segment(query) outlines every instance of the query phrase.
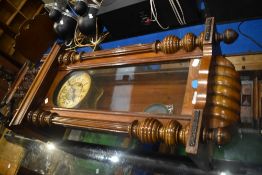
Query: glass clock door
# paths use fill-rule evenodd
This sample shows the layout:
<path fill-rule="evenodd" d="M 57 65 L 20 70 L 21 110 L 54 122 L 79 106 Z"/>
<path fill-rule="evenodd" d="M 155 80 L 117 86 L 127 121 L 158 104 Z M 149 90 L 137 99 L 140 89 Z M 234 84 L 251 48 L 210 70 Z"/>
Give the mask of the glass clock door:
<path fill-rule="evenodd" d="M 124 67 L 119 67 L 98 69 L 80 70 L 74 71 L 65 76 L 63 80 L 58 84 L 54 98 L 54 102 L 57 107 L 70 108 L 99 110 L 106 111 L 133 112 L 144 112 L 148 113 L 172 115 L 173 114 L 181 114 L 186 87 L 189 67 L 189 61 L 184 61 L 182 62 L 175 62 L 160 64 L 152 64 Z"/>

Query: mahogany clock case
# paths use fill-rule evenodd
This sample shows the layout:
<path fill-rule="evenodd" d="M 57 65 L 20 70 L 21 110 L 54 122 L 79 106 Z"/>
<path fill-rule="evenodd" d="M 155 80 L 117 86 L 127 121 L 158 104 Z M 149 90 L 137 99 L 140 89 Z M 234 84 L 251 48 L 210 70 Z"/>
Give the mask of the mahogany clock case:
<path fill-rule="evenodd" d="M 28 122 L 40 127 L 49 127 L 54 125 L 128 134 L 139 139 L 143 143 L 156 143 L 161 141 L 168 145 L 174 145 L 181 144 L 186 146 L 186 153 L 197 154 L 200 142 L 212 141 L 220 145 L 226 143 L 230 140 L 230 134 L 226 128 L 238 122 L 240 109 L 239 102 L 240 91 L 239 76 L 232 64 L 222 56 L 213 56 L 215 44 L 221 41 L 232 43 L 237 37 L 237 33 L 230 29 L 221 34 L 215 32 L 214 23 L 214 18 L 207 18 L 204 32 L 197 36 L 191 33 L 186 34 L 182 39 L 175 36 L 167 36 L 163 40 L 148 44 L 141 44 L 119 48 L 88 53 L 79 53 L 72 51 L 66 51 L 56 43 L 41 67 L 32 84 L 16 110 L 12 120 L 10 126 Z M 94 98 L 85 98 L 77 108 L 62 108 L 58 106 L 54 99 L 67 76 L 73 75 L 76 71 L 84 71 L 90 76 L 93 89 L 97 89 L 97 93 L 92 93 Z M 154 114 L 145 112 L 146 108 L 154 104 L 164 104 L 171 113 L 165 114 Z M 66 101 L 75 96 L 73 91 L 65 95 Z M 197 86 L 191 85 L 197 80 Z M 92 107 L 89 103 L 94 102 Z"/>

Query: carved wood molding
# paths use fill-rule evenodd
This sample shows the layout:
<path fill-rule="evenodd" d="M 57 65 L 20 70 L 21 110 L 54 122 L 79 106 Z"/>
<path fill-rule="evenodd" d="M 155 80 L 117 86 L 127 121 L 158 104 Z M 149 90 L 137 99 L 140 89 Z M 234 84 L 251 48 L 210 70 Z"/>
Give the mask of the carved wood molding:
<path fill-rule="evenodd" d="M 20 124 L 28 111 L 32 106 L 37 104 L 36 103 L 37 101 L 43 99 L 38 96 L 48 90 L 48 78 L 50 82 L 50 77 L 48 77 L 48 75 L 50 76 L 50 72 L 55 71 L 54 67 L 57 63 L 56 62 L 56 57 L 59 52 L 61 48 L 59 44 L 55 44 L 49 54 L 47 60 L 43 64 L 41 68 L 35 78 L 27 93 L 26 94 L 21 103 L 9 125 L 9 126 L 16 125 Z"/>
<path fill-rule="evenodd" d="M 15 80 L 12 84 L 9 91 L 7 93 L 5 98 L 5 102 L 6 104 L 9 103 L 10 103 L 10 102 L 18 88 L 22 82 L 23 79 L 25 75 L 29 68 L 29 62 L 26 62 L 20 70 L 17 75 L 18 79 L 17 77 Z"/>
<path fill-rule="evenodd" d="M 179 122 L 173 119 L 168 121 L 169 122 L 164 125 L 158 120 L 153 118 L 148 118 L 143 121 L 139 122 L 138 120 L 133 121 L 129 126 L 128 131 L 129 135 L 137 138 L 143 143 L 156 143 L 160 141 L 161 141 L 168 145 L 176 145 L 180 143 L 184 145 L 186 144 L 186 142 L 188 135 L 189 125 L 186 125 L 183 129 Z"/>
<path fill-rule="evenodd" d="M 203 56 L 201 60 L 201 62 L 199 66 L 198 77 L 198 86 L 196 91 L 194 92 L 195 96 L 195 101 L 194 108 L 192 111 L 192 115 L 191 124 L 189 130 L 189 135 L 186 146 L 186 151 L 187 153 L 196 154 L 198 150 L 199 140 L 200 136 L 200 132 L 203 126 L 203 110 L 205 106 L 206 102 L 207 93 L 207 89 L 210 67 L 212 59 L 213 47 L 212 43 L 213 41 L 215 23 L 213 17 L 211 17 L 206 19 L 205 26 L 203 41 Z"/>
<path fill-rule="evenodd" d="M 129 134 L 129 136 L 134 137 L 141 141 L 143 143 L 153 143 L 162 142 L 168 145 L 178 145 L 179 143 L 185 146 L 187 142 L 189 135 L 189 122 L 184 127 L 176 120 L 170 119 L 165 123 L 163 123 L 157 119 L 152 118 L 148 118 L 143 120 L 135 120 L 129 123 L 121 122 L 102 121 L 80 118 L 79 119 L 61 116 L 55 113 L 50 112 L 41 110 L 36 110 L 34 111 L 30 111 L 27 115 L 27 122 L 28 122 L 38 127 L 50 127 L 53 125 L 58 125 L 66 127 L 74 127 L 93 130 Z M 201 133 L 202 141 L 210 141 L 214 142 L 218 144 L 224 144 L 230 140 L 230 134 L 227 130 L 223 128 L 219 128 L 215 130 L 209 130 L 205 128 Z"/>
<path fill-rule="evenodd" d="M 193 108 L 192 115 L 191 123 L 189 131 L 190 135 L 188 138 L 189 139 L 187 143 L 186 150 L 187 154 L 188 153 L 196 154 L 198 150 L 198 146 L 200 135 L 200 131 L 202 127 L 203 110 L 205 106 L 206 102 L 207 92 L 208 79 L 209 75 L 209 70 L 211 62 L 211 57 L 207 56 L 201 59 L 201 62 L 199 67 L 198 76 L 198 86 L 195 92 L 195 103 Z"/>
<path fill-rule="evenodd" d="M 60 55 L 58 61 L 60 65 L 64 65 L 75 64 L 81 61 L 83 65 L 87 60 L 90 65 L 90 61 L 95 59 L 96 61 L 100 59 L 104 59 L 112 57 L 117 57 L 121 58 L 124 54 L 125 56 L 130 55 L 137 55 L 145 53 L 151 53 L 149 52 L 156 53 L 161 52 L 165 54 L 173 54 L 178 53 L 174 56 L 178 55 L 177 59 L 178 59 L 184 56 L 190 55 L 192 56 L 191 52 L 195 50 L 198 46 L 199 52 L 200 57 L 203 53 L 203 52 L 207 55 L 211 55 L 212 51 L 210 53 L 210 48 L 206 47 L 205 49 L 202 48 L 206 45 L 212 45 L 212 42 L 219 42 L 223 41 L 228 44 L 234 42 L 238 36 L 238 35 L 234 30 L 230 29 L 225 30 L 223 34 L 214 33 L 214 18 L 208 18 L 206 23 L 206 27 L 205 32 L 203 32 L 198 36 L 196 36 L 192 33 L 188 33 L 181 39 L 175 36 L 171 35 L 167 36 L 161 41 L 157 41 L 151 44 L 140 44 L 129 46 L 112 49 L 86 53 L 77 53 L 73 51 L 67 51 Z M 140 63 L 138 62 L 131 62 L 134 63 Z M 181 51 L 181 53 L 177 52 Z"/>
<path fill-rule="evenodd" d="M 215 58 L 211 73 L 212 77 L 209 83 L 207 103 L 207 106 L 211 106 L 205 110 L 205 115 L 207 119 L 207 126 L 210 128 L 223 128 L 238 122 L 240 119 L 240 97 L 241 89 L 240 78 L 239 74 L 235 69 L 232 63 L 223 57 L 219 56 Z"/>
<path fill-rule="evenodd" d="M 75 109 L 55 108 L 41 108 L 44 110 L 52 112 L 64 117 L 76 119 L 86 119 L 102 121 L 110 121 L 115 122 L 117 118 L 118 123 L 119 122 L 125 123 L 129 123 L 135 120 L 141 120 L 149 118 L 156 118 L 163 123 L 165 123 L 171 119 L 179 120 L 181 123 L 183 125 L 191 120 L 191 116 L 189 115 L 174 115 L 170 116 L 166 115 L 162 115 L 150 114 L 140 113 L 120 112 L 105 111 L 91 110 Z"/>
<path fill-rule="evenodd" d="M 188 60 L 192 58 L 199 58 L 203 56 L 202 51 L 198 48 L 196 48 L 195 50 L 191 52 L 187 52 L 183 50 L 180 50 L 173 54 L 156 53 L 152 51 L 144 53 L 127 54 L 119 55 L 112 55 L 107 57 L 95 58 L 95 57 L 88 59 L 83 60 L 79 59 L 79 55 L 75 53 L 72 53 L 72 55 L 76 55 L 77 59 L 81 61 L 75 62 L 73 63 L 75 64 L 70 64 L 66 65 L 64 64 L 59 67 L 60 70 L 74 70 L 82 68 L 97 68 L 106 67 L 119 66 L 135 64 L 154 63 L 160 62 L 171 61 Z M 64 55 L 60 55 L 60 60 L 62 56 Z M 68 59 L 68 58 L 64 57 L 63 59 Z M 71 60 L 73 58 L 69 58 Z M 88 54 L 90 53 L 85 53 Z"/>
<path fill-rule="evenodd" d="M 199 73 L 197 93 L 196 104 L 195 104 L 191 122 L 189 139 L 187 143 L 186 152 L 194 154 L 197 153 L 198 145 L 199 141 L 198 141 L 201 137 L 201 128 L 205 128 L 208 130 L 202 131 L 205 133 L 201 140 L 212 140 L 218 144 L 224 144 L 230 140 L 230 134 L 226 128 L 236 123 L 240 120 L 240 92 L 241 88 L 239 75 L 236 71 L 232 63 L 223 57 L 222 56 L 218 56 L 213 58 L 209 57 L 201 61 L 206 61 L 204 65 L 202 62 L 202 68 L 200 65 Z M 211 63 L 211 58 L 212 59 L 212 66 Z M 209 69 L 205 68 L 209 67 Z"/>
<path fill-rule="evenodd" d="M 56 113 L 40 110 L 30 111 L 27 116 L 27 121 L 39 127 L 43 127 L 50 126 L 54 124 L 69 127 L 75 127 L 96 130 L 102 131 L 119 132 L 128 134 L 133 137 L 135 137 L 144 143 L 155 143 L 161 141 L 168 145 L 177 145 L 179 142 L 185 146 L 188 135 L 189 125 L 187 124 L 184 128 L 177 120 L 169 119 L 167 123 L 163 124 L 162 122 L 157 119 L 152 118 L 148 118 L 140 121 L 136 120 L 128 123 L 120 122 L 115 122 L 94 120 L 82 118 L 72 118 L 68 117 L 60 116 Z"/>

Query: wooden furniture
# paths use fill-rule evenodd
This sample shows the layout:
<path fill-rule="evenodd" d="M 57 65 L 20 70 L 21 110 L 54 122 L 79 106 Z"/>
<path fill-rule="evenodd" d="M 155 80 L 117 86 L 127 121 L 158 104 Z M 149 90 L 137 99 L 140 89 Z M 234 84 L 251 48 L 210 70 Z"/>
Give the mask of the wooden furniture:
<path fill-rule="evenodd" d="M 53 29 L 53 22 L 49 17 L 47 14 L 40 14 L 38 15 L 37 15 L 32 19 L 26 21 L 23 25 L 23 26 L 27 26 L 26 27 L 20 30 L 15 39 L 16 43 L 15 44 L 15 50 L 18 51 L 29 60 L 32 62 L 37 64 L 50 45 L 55 42 L 56 36 L 56 35 Z"/>
<path fill-rule="evenodd" d="M 44 6 L 42 2 L 37 0 L 1 0 L 0 3 L 0 53 L 9 59 L 10 59 L 14 62 L 17 62 L 18 65 L 23 65 L 26 59 L 20 52 L 14 49 L 15 39 L 16 34 L 18 33 L 20 28 L 24 23 L 26 21 L 30 19 L 31 19 L 42 11 Z"/>
<path fill-rule="evenodd" d="M 49 19 L 48 15 L 38 15 L 44 11 L 44 5 L 41 1 L 35 0 L 0 0 L 0 63 L 4 69 L 15 75 L 16 75 L 23 64 L 29 60 L 32 62 L 37 63 L 39 59 L 46 50 L 54 40 L 56 36 L 53 30 L 53 22 Z M 1 102 L 4 96 L 4 95 L 8 90 L 8 85 L 6 81 L 1 80 L 0 87 L 1 90 L 0 95 Z"/>
<path fill-rule="evenodd" d="M 227 30 L 222 34 L 215 33 L 214 18 L 207 18 L 204 32 L 198 37 L 189 32 L 181 39 L 174 36 L 168 36 L 161 41 L 157 41 L 151 44 L 142 44 L 89 53 L 78 53 L 71 51 L 65 51 L 58 44 L 54 45 L 50 53 L 43 63 L 32 84 L 19 105 L 9 125 L 14 126 L 29 122 L 38 127 L 45 127 L 56 125 L 67 127 L 74 127 L 101 131 L 128 134 L 144 143 L 155 143 L 161 141 L 168 145 L 184 144 L 187 153 L 198 154 L 199 143 L 212 142 L 222 145 L 230 140 L 230 128 L 239 121 L 240 102 L 240 87 L 239 76 L 230 62 L 222 56 L 215 56 L 215 43 L 222 41 L 230 43 L 236 39 L 237 35 L 233 30 Z M 78 98 L 76 92 L 81 90 L 81 78 L 74 82 L 70 82 L 71 72 L 87 72 L 92 77 L 89 83 L 94 83 L 98 88 L 102 89 L 102 93 L 96 97 L 97 103 L 96 107 L 90 107 L 83 101 L 75 108 L 63 108 L 56 102 L 59 91 L 65 91 L 63 104 Z M 169 114 L 149 113 L 143 112 L 147 107 L 156 103 L 160 103 L 168 106 Z M 65 83 L 68 83 L 68 88 L 62 88 Z M 76 88 L 69 84 L 78 84 Z"/>
<path fill-rule="evenodd" d="M 226 56 L 227 59 L 233 63 L 237 71 L 257 71 L 261 70 L 262 66 L 262 62 L 261 57 L 262 57 L 261 53 L 253 53 L 255 54 L 238 55 L 230 55 Z"/>
<path fill-rule="evenodd" d="M 9 70 L 11 73 L 16 74 L 21 66 L 25 63 L 26 59 L 27 59 L 25 55 L 21 54 L 20 51 L 14 49 L 15 41 L 15 37 L 19 32 L 20 27 L 29 19 L 33 18 L 33 17 L 41 12 L 44 6 L 41 1 L 35 0 L 0 0 L 0 65 L 2 65 L 4 69 Z M 2 100 L 5 92 L 6 94 L 8 87 L 7 82 L 0 80 L 0 86 L 1 90 L 0 99 Z"/>

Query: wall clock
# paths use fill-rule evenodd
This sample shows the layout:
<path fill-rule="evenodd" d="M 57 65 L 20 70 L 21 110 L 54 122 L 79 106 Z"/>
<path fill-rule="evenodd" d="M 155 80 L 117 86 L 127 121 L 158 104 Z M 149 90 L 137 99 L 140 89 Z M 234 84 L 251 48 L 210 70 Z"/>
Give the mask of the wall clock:
<path fill-rule="evenodd" d="M 207 18 L 204 32 L 197 36 L 191 33 L 186 34 L 181 40 L 175 36 L 168 36 L 161 41 L 157 41 L 151 44 L 141 44 L 119 48 L 88 53 L 77 53 L 73 51 L 65 51 L 56 43 L 38 73 L 32 85 L 23 99 L 12 120 L 10 126 L 22 124 L 27 122 L 35 125 L 40 128 L 56 125 L 127 134 L 138 139 L 144 143 L 155 143 L 161 141 L 168 145 L 175 145 L 180 144 L 184 145 L 187 153 L 197 154 L 200 145 L 210 141 L 220 145 L 229 141 L 230 135 L 228 128 L 232 128 L 239 120 L 240 83 L 238 74 L 232 64 L 223 57 L 214 55 L 216 48 L 214 43 L 223 41 L 229 44 L 237 38 L 237 33 L 231 30 L 227 30 L 222 34 L 215 33 L 214 18 Z M 175 110 L 172 115 L 143 113 L 144 109 L 152 104 L 161 104 L 173 106 Z M 93 102 L 93 107 L 83 105 L 85 101 Z M 192 86 L 192 82 L 197 82 L 197 85 Z"/>
<path fill-rule="evenodd" d="M 83 100 L 89 97 L 87 97 L 90 90 L 91 84 L 91 78 L 89 74 L 85 72 L 81 71 L 76 71 L 65 77 L 65 78 L 57 88 L 57 95 L 55 95 L 55 99 L 57 107 L 70 108 L 74 108 L 80 105 Z"/>

